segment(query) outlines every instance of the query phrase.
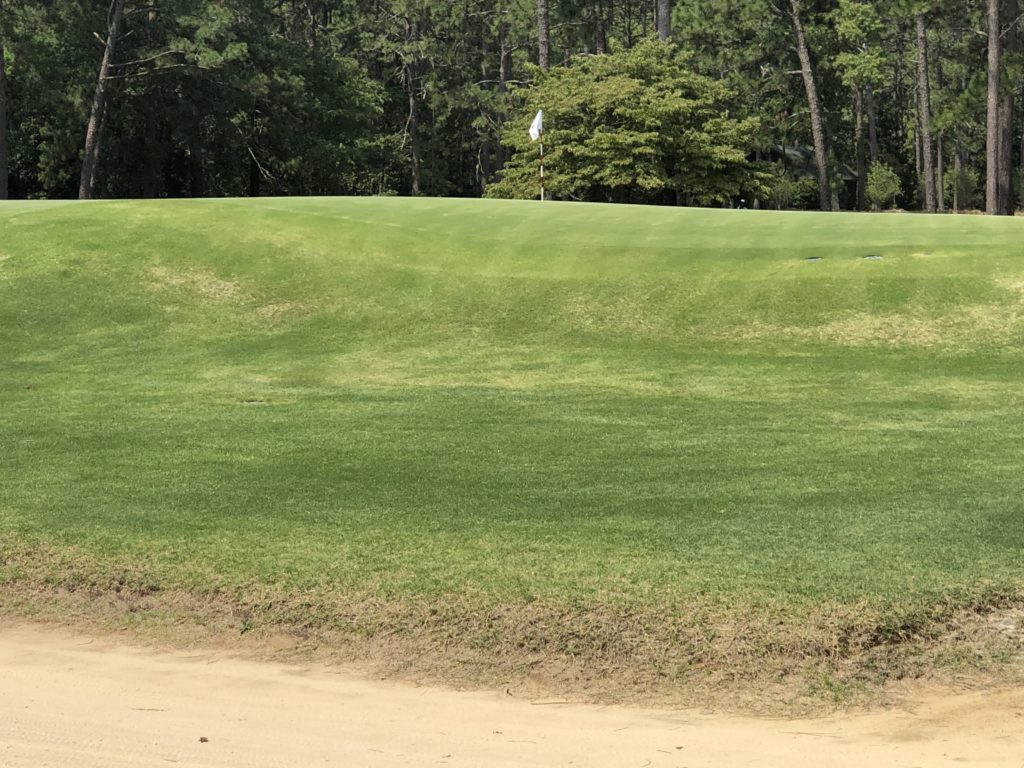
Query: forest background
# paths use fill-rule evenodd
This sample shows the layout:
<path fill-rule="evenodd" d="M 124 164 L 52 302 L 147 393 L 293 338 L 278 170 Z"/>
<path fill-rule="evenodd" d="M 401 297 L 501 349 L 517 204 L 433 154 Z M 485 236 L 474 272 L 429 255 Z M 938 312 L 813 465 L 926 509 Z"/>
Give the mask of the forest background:
<path fill-rule="evenodd" d="M 896 207 L 928 211 L 977 209 L 1012 215 L 1024 187 L 1024 32 L 1020 0 L 496 0 L 0 0 L 0 198 L 46 198 L 322 195 L 538 196 L 539 143 L 531 142 L 526 127 L 543 107 L 548 194 L 557 199 L 660 204 L 863 210 Z"/>

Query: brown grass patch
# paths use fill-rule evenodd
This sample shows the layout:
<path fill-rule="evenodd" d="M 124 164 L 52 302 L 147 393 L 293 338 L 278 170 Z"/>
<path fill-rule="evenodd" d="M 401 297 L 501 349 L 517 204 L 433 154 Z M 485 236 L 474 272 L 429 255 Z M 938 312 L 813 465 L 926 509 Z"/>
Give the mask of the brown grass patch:
<path fill-rule="evenodd" d="M 1020 294 L 1021 300 L 1024 300 L 1024 276 L 1018 275 L 1014 276 L 1000 278 L 996 280 L 997 285 L 1007 290 Z"/>
<path fill-rule="evenodd" d="M 909 309 L 905 312 L 880 315 L 864 312 L 852 312 L 816 326 L 796 327 L 754 320 L 719 334 L 723 338 L 751 341 L 778 340 L 789 342 L 817 342 L 849 347 L 883 347 L 946 348 L 958 350 L 973 349 L 980 345 L 1004 345 L 1019 341 L 1024 335 L 1024 275 L 995 278 L 994 283 L 1001 289 L 1013 294 L 1008 301 L 957 306 L 945 314 L 933 315 Z M 922 258 L 930 254 L 912 254 Z"/>
<path fill-rule="evenodd" d="M 272 321 L 307 311 L 310 307 L 298 302 L 279 302 L 262 305 L 256 308 L 255 313 L 261 319 Z"/>
<path fill-rule="evenodd" d="M 151 279 L 150 287 L 156 290 L 176 290 L 188 292 L 204 300 L 221 303 L 235 301 L 245 297 L 238 283 L 220 278 L 210 271 L 193 269 L 174 270 L 162 266 L 151 268 L 148 273 Z"/>
<path fill-rule="evenodd" d="M 910 314 L 877 315 L 868 313 L 852 313 L 820 325 L 807 327 L 786 326 L 754 321 L 741 326 L 727 336 L 747 341 L 782 340 L 788 342 L 816 342 L 848 347 L 928 348 L 973 349 L 980 345 L 1004 345 L 1020 338 L 1024 333 L 1024 304 L 979 304 L 961 307 L 956 313 L 932 317 Z"/>

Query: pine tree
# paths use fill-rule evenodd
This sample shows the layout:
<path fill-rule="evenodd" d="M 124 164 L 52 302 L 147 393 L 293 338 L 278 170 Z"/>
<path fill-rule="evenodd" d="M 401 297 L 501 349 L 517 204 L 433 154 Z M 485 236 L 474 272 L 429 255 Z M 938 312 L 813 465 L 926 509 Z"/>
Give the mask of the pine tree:
<path fill-rule="evenodd" d="M 8 135 L 7 82 L 5 56 L 6 19 L 4 3 L 0 0 L 0 200 L 6 200 L 9 196 L 9 150 Z"/>
<path fill-rule="evenodd" d="M 86 134 L 79 192 L 79 199 L 89 199 L 94 197 L 99 154 L 101 148 L 109 87 L 109 76 L 120 37 L 125 7 L 125 0 L 111 0 L 107 21 L 107 31 L 103 57 L 100 65 Z"/>
<path fill-rule="evenodd" d="M 990 214 L 1000 214 L 999 187 L 1000 111 L 999 97 L 1001 38 L 999 0 L 987 0 L 986 12 L 988 46 L 987 69 L 987 103 L 986 164 L 986 211 Z"/>
<path fill-rule="evenodd" d="M 811 122 L 816 171 L 818 180 L 820 208 L 824 211 L 835 209 L 829 177 L 828 160 L 828 152 L 820 105 L 819 94 L 805 34 L 802 16 L 801 0 L 790 0 L 790 18 L 792 23 L 797 51 L 806 92 L 808 108 Z"/>
<path fill-rule="evenodd" d="M 935 156 L 932 144 L 930 80 L 928 62 L 927 30 L 924 13 L 919 12 L 914 15 L 916 33 L 917 55 L 919 122 L 921 133 L 921 144 L 923 160 L 924 194 L 925 211 L 932 213 L 937 212 L 937 203 L 935 169 Z"/>

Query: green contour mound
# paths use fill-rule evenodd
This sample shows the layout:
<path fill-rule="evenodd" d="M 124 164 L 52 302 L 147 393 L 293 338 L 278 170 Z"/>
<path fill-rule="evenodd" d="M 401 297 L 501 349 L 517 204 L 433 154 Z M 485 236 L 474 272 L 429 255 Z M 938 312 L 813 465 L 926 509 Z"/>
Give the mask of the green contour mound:
<path fill-rule="evenodd" d="M 91 600 L 129 592 L 157 613 L 161 594 L 223 608 L 240 627 L 285 626 L 377 639 L 391 633 L 422 645 L 499 652 L 528 660 L 604 658 L 607 677 L 621 664 L 639 679 L 650 670 L 667 687 L 758 658 L 813 658 L 835 665 L 875 648 L 937 638 L 964 615 L 1018 610 L 1024 590 L 1024 461 L 1024 224 L 1019 220 L 958 216 L 775 213 L 492 201 L 369 199 L 249 200 L 0 204 L 0 576 L 7 612 L 39 613 L 38 593 Z"/>

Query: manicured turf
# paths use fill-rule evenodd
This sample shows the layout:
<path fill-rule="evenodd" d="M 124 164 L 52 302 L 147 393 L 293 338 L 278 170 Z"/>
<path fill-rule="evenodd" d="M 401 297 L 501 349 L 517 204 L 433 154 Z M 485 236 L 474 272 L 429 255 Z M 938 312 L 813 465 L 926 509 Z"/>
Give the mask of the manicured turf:
<path fill-rule="evenodd" d="M 96 570 L 134 563 L 159 584 L 198 591 L 267 585 L 294 593 L 355 593 L 395 600 L 458 595 L 486 601 L 647 606 L 694 598 L 841 602 L 928 601 L 989 588 L 1019 591 L 1024 583 L 1024 386 L 1024 222 L 990 218 L 686 210 L 523 202 L 374 199 L 254 200 L 5 204 L 0 210 L 0 544 L 23 552 L 72 550 Z M 10 584 L 25 575 L 22 562 L 0 571 Z"/>

